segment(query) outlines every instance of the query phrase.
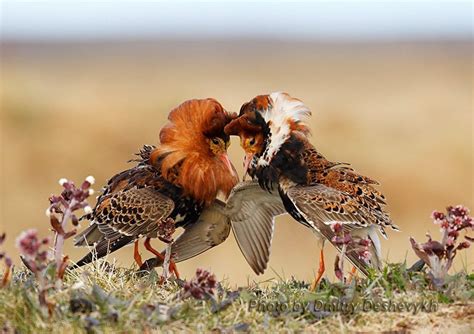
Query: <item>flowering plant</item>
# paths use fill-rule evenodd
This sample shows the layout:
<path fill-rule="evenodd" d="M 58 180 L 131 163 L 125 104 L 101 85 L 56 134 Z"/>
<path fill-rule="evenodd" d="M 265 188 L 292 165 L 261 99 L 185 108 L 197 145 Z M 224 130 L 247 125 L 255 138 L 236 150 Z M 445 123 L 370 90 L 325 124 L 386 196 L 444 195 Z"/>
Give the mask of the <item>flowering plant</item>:
<path fill-rule="evenodd" d="M 78 226 L 79 219 L 74 212 L 83 208 L 85 215 L 92 213 L 92 209 L 89 205 L 86 200 L 94 191 L 91 186 L 95 181 L 94 177 L 88 176 L 79 188 L 71 181 L 64 178 L 59 179 L 59 184 L 64 188 L 60 195 L 51 195 L 49 199 L 50 205 L 46 210 L 46 214 L 50 219 L 50 223 L 55 233 L 54 252 L 57 274 L 61 279 L 67 266 L 68 257 L 63 255 L 64 241 L 76 234 L 77 231 L 74 227 L 72 230 L 66 231 L 68 221 L 72 222 L 73 226 Z"/>
<path fill-rule="evenodd" d="M 16 240 L 16 245 L 20 252 L 22 261 L 35 276 L 38 282 L 39 293 L 38 295 L 40 305 L 45 307 L 51 316 L 54 309 L 54 303 L 48 300 L 47 295 L 49 290 L 56 288 L 63 278 L 67 266 L 68 256 L 63 256 L 64 241 L 76 234 L 76 228 L 67 231 L 67 224 L 70 220 L 74 226 L 78 226 L 79 220 L 75 213 L 78 210 L 83 209 L 86 214 L 90 214 L 93 210 L 88 204 L 86 199 L 95 192 L 90 187 L 95 181 L 93 177 L 89 176 L 83 182 L 80 188 L 76 187 L 73 182 L 63 178 L 59 180 L 59 184 L 64 188 L 60 195 L 51 195 L 49 199 L 50 204 L 46 211 L 46 215 L 50 218 L 50 223 L 55 235 L 55 239 L 53 248 L 54 256 L 54 262 L 50 261 L 49 252 L 47 248 L 50 243 L 50 238 L 39 238 L 37 230 L 33 229 L 27 230 L 21 233 Z M 1 237 L 0 242 L 3 242 L 4 236 Z M 54 267 L 54 272 L 48 269 Z M 0 258 L 5 257 L 2 253 Z"/>
<path fill-rule="evenodd" d="M 331 225 L 332 230 L 335 234 L 331 241 L 337 246 L 341 247 L 341 256 L 337 255 L 335 261 L 334 268 L 336 277 L 342 282 L 346 281 L 344 274 L 344 261 L 347 251 L 356 252 L 361 259 L 368 263 L 371 258 L 371 254 L 369 250 L 371 244 L 371 240 L 367 238 L 363 238 L 358 236 L 352 236 L 349 231 L 344 231 L 342 223 L 336 222 Z"/>
<path fill-rule="evenodd" d="M 47 299 L 48 290 L 54 287 L 54 286 L 47 274 L 48 260 L 48 250 L 46 248 L 50 242 L 49 238 L 39 238 L 37 229 L 29 229 L 21 233 L 16 240 L 16 245 L 20 252 L 22 259 L 25 264 L 35 276 L 38 282 L 39 292 L 38 296 L 40 305 L 45 307 L 50 315 L 52 314 L 55 305 Z"/>
<path fill-rule="evenodd" d="M 171 259 L 171 248 L 173 240 L 173 235 L 176 229 L 174 220 L 170 218 L 163 220 L 158 223 L 158 235 L 159 239 L 167 244 L 165 252 L 165 256 L 163 262 L 163 279 L 166 280 L 168 279 L 170 268 L 176 273 L 177 271 L 175 263 Z"/>
<path fill-rule="evenodd" d="M 441 242 L 432 239 L 431 235 L 427 233 L 428 241 L 425 243 L 417 243 L 414 238 L 410 237 L 412 248 L 418 257 L 428 265 L 430 269 L 430 276 L 433 283 L 436 288 L 440 288 L 444 285 L 446 276 L 453 263 L 453 261 L 458 251 L 465 249 L 470 247 L 470 242 L 474 242 L 474 238 L 464 235 L 465 240 L 460 242 L 458 240 L 461 231 L 469 229 L 474 230 L 474 224 L 473 217 L 469 216 L 469 210 L 460 205 L 454 207 L 450 206 L 446 210 L 446 214 L 435 210 L 432 215 L 435 224 L 439 225 L 442 236 Z"/>
<path fill-rule="evenodd" d="M 189 281 L 184 284 L 182 296 L 184 298 L 193 297 L 196 299 L 206 299 L 214 295 L 214 291 L 217 286 L 217 281 L 214 274 L 210 273 L 209 271 L 198 268 L 196 271 L 196 275 Z"/>

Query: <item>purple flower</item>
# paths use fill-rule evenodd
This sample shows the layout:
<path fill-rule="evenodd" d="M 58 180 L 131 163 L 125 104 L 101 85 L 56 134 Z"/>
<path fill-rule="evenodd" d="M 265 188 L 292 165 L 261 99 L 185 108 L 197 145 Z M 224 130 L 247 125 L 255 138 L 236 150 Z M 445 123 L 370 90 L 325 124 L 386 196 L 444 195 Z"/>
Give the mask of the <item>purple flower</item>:
<path fill-rule="evenodd" d="M 369 262 L 370 260 L 372 255 L 369 250 L 366 249 L 359 252 L 359 258 L 365 261 L 365 262 Z"/>
<path fill-rule="evenodd" d="M 167 243 L 171 243 L 173 238 L 173 235 L 176 229 L 174 220 L 170 218 L 165 219 L 167 220 L 162 220 L 162 221 L 158 223 L 158 231 L 159 239 Z"/>
<path fill-rule="evenodd" d="M 46 245 L 49 243 L 49 239 L 45 238 L 41 240 L 38 237 L 38 233 L 36 229 L 28 229 L 30 230 L 23 231 L 16 240 L 16 245 L 22 255 L 26 257 L 33 258 L 37 255 L 42 245 Z"/>
<path fill-rule="evenodd" d="M 444 213 L 437 211 L 433 211 L 431 217 L 435 220 L 440 220 L 440 221 L 445 219 L 445 217 Z"/>
<path fill-rule="evenodd" d="M 454 207 L 448 207 L 448 213 L 453 215 L 453 216 L 462 218 L 467 216 L 469 213 L 469 209 L 461 205 L 458 205 Z"/>
<path fill-rule="evenodd" d="M 341 223 L 340 222 L 336 222 L 332 224 L 330 225 L 332 226 L 330 226 L 333 232 L 337 235 L 341 233 L 343 229 L 343 227 Z"/>
<path fill-rule="evenodd" d="M 469 247 L 470 243 L 465 241 L 458 244 L 458 239 L 462 230 L 473 227 L 473 218 L 469 216 L 469 210 L 465 207 L 461 205 L 447 207 L 446 214 L 436 211 L 431 214 L 435 224 L 440 224 L 441 228 L 442 237 L 441 241 L 432 240 L 431 236 L 427 233 L 428 241 L 419 245 L 412 237 L 410 240 L 413 249 L 417 256 L 425 262 L 430 268 L 430 274 L 433 284 L 437 288 L 441 288 L 445 282 L 445 278 L 449 270 L 458 251 Z M 465 239 L 472 240 L 466 234 Z"/>
<path fill-rule="evenodd" d="M 78 226 L 79 220 L 74 212 L 83 208 L 85 215 L 93 213 L 93 209 L 88 205 L 86 199 L 95 192 L 90 187 L 96 181 L 92 176 L 88 176 L 83 182 L 80 188 L 76 187 L 74 182 L 62 177 L 59 182 L 63 189 L 60 195 L 51 195 L 49 199 L 50 205 L 46 210 L 46 214 L 50 219 L 50 223 L 56 235 L 55 240 L 54 249 L 56 268 L 65 268 L 64 258 L 63 253 L 64 241 L 77 233 L 75 228 L 67 232 L 67 224 L 70 220 L 73 226 Z"/>
<path fill-rule="evenodd" d="M 198 268 L 196 271 L 196 275 L 191 280 L 186 282 L 183 288 L 183 298 L 192 297 L 196 299 L 205 299 L 215 294 L 214 290 L 217 286 L 217 282 L 214 274 L 212 274 L 208 271 Z"/>

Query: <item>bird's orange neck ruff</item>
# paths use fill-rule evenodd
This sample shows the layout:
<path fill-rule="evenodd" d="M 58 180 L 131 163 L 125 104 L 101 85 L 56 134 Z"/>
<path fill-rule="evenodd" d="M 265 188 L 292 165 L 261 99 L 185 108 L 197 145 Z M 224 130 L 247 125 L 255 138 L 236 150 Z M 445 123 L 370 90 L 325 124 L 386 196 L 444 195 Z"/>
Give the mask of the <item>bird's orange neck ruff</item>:
<path fill-rule="evenodd" d="M 229 170 L 229 161 L 211 150 L 209 139 L 216 137 L 223 138 L 225 125 L 234 117 L 227 113 L 215 99 L 202 99 L 200 100 L 190 100 L 183 103 L 171 111 L 168 117 L 169 123 L 160 130 L 160 145 L 151 153 L 150 161 L 155 167 L 159 168 L 163 177 L 170 182 L 182 188 L 184 196 L 189 196 L 197 201 L 208 205 L 215 200 L 216 196 L 221 192 L 227 196 L 238 181 L 236 175 Z"/>
<path fill-rule="evenodd" d="M 227 197 L 232 189 L 238 181 L 237 175 L 229 173 L 228 167 L 221 159 L 196 152 L 187 153 L 182 151 L 175 150 L 170 151 L 165 145 L 154 150 L 150 156 L 150 161 L 152 165 L 160 168 L 162 176 L 168 181 L 178 186 L 183 189 L 183 195 L 191 197 L 197 201 L 207 205 L 211 204 L 220 192 Z"/>

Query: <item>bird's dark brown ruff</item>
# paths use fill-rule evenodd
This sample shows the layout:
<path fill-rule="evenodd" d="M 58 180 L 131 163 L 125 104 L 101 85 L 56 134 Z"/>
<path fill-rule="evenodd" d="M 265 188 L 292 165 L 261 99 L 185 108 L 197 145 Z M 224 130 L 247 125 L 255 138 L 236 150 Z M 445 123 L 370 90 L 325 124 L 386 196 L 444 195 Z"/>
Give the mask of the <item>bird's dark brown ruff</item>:
<path fill-rule="evenodd" d="M 336 215 L 342 217 L 346 215 L 357 216 L 360 221 L 353 224 L 363 226 L 374 224 L 378 225 L 382 233 L 384 227 L 398 228 L 393 224 L 388 215 L 384 210 L 385 198 L 374 186 L 377 182 L 367 177 L 358 174 L 345 164 L 331 162 L 324 158 L 309 142 L 307 138 L 309 131 L 308 127 L 302 122 L 289 120 L 290 135 L 271 159 L 270 163 L 263 165 L 258 165 L 259 158 L 263 156 L 272 135 L 269 124 L 262 116 L 265 111 L 272 107 L 272 100 L 269 95 L 263 95 L 255 98 L 242 106 L 239 117 L 228 124 L 225 128 L 227 134 L 240 136 L 242 144 L 249 144 L 251 138 L 263 135 L 264 139 L 258 143 L 259 147 L 253 147 L 249 150 L 255 153 L 248 172 L 252 177 L 258 179 L 261 187 L 269 191 L 278 190 L 287 211 L 295 219 L 307 227 L 311 227 L 315 223 L 308 220 L 288 192 L 288 184 L 295 186 L 300 186 L 304 198 L 304 186 L 323 185 L 332 196 L 337 195 L 338 202 L 321 194 L 314 198 L 306 198 L 307 203 L 319 201 L 324 214 L 332 217 Z M 367 265 L 355 252 L 348 252 L 347 256 L 364 274 L 368 274 Z M 328 224 L 322 223 L 318 227 L 319 232 L 327 239 L 331 240 L 334 235 Z M 315 282 L 320 279 L 324 270 L 324 258 L 321 252 L 320 268 Z M 248 152 L 250 147 L 243 147 Z"/>

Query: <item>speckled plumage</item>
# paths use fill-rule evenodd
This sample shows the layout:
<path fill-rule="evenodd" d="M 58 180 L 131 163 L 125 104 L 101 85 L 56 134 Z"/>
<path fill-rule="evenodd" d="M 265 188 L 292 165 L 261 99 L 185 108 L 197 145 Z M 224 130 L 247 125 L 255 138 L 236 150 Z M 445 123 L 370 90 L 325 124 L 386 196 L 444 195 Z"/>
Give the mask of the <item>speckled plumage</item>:
<path fill-rule="evenodd" d="M 363 232 L 371 238 L 374 245 L 372 250 L 375 257 L 372 264 L 375 268 L 380 266 L 380 243 L 374 229 L 386 236 L 384 228 L 389 227 L 398 230 L 385 210 L 385 197 L 375 187 L 377 182 L 354 171 L 348 164 L 329 161 L 315 149 L 308 139 L 309 131 L 304 119 L 310 116 L 309 109 L 299 101 L 284 93 L 275 93 L 260 96 L 243 105 L 238 118 L 227 125 L 225 129 L 229 135 L 240 135 L 245 150 L 255 152 L 249 165 L 248 173 L 260 183 L 261 187 L 269 191 L 278 191 L 287 210 L 296 220 L 315 231 L 324 239 L 331 240 L 334 234 L 329 225 L 338 221 L 344 224 L 344 229 L 356 233 Z M 367 274 L 367 264 L 360 260 L 357 255 L 350 252 L 346 255 L 363 273 Z M 264 138 L 259 147 L 249 147 L 250 139 L 263 133 Z M 275 127 L 274 117 L 286 122 L 286 126 Z M 278 100 L 278 111 L 272 110 L 276 96 Z M 272 151 L 268 151 L 268 145 L 277 142 Z M 287 101 L 289 110 L 285 107 Z"/>
<path fill-rule="evenodd" d="M 223 133 L 223 128 L 232 118 L 217 101 L 211 99 L 187 101 L 173 110 L 170 114 L 168 124 L 161 130 L 159 147 L 145 145 L 138 155 L 135 166 L 112 177 L 104 188 L 92 213 L 84 217 L 91 222 L 90 226 L 74 238 L 76 246 L 93 246 L 95 249 L 78 262 L 78 266 L 86 264 L 137 240 L 142 237 L 153 238 L 157 237 L 158 226 L 159 222 L 172 218 L 177 227 L 185 227 L 196 222 L 205 207 L 210 205 L 220 192 L 227 196 L 238 180 L 232 166 L 228 166 L 216 154 L 225 154 L 229 137 Z M 212 150 L 210 144 L 213 138 L 220 138 L 216 145 L 222 145 L 222 150 L 217 153 Z M 203 183 L 203 175 L 207 177 L 208 187 Z"/>

